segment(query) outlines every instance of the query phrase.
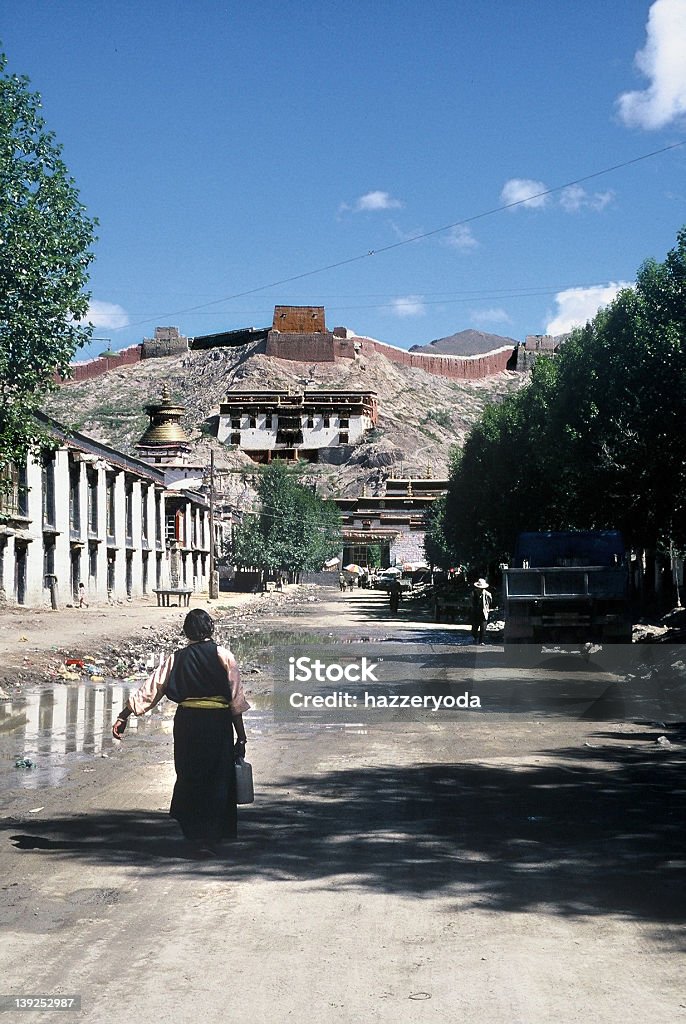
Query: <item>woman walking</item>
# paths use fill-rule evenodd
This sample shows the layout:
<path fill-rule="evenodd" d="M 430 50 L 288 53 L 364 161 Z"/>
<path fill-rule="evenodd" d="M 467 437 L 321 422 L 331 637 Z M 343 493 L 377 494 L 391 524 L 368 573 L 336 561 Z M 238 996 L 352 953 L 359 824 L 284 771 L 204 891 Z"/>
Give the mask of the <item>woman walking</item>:
<path fill-rule="evenodd" d="M 164 696 L 178 704 L 174 720 L 174 761 L 177 776 L 169 813 L 178 821 L 184 835 L 199 856 L 216 855 L 215 845 L 223 839 L 235 838 L 237 833 L 235 758 L 245 756 L 246 733 L 241 715 L 250 708 L 245 698 L 236 661 L 230 650 L 217 645 L 212 639 L 213 620 L 205 610 L 194 609 L 185 617 L 183 630 L 190 643 L 168 657 L 128 699 L 112 727 L 114 738 L 122 740 L 130 714 L 140 716 L 155 707 Z"/>

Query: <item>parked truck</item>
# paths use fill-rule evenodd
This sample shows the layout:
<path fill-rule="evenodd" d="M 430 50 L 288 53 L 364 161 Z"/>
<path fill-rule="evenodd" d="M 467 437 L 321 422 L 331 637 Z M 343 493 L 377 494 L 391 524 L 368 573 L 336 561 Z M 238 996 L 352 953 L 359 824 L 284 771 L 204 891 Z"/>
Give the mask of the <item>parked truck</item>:
<path fill-rule="evenodd" d="M 621 534 L 615 530 L 598 531 L 526 532 L 519 535 L 512 564 L 503 572 L 504 638 L 505 644 L 576 642 L 631 643 L 631 622 L 629 604 L 629 576 L 626 552 Z"/>

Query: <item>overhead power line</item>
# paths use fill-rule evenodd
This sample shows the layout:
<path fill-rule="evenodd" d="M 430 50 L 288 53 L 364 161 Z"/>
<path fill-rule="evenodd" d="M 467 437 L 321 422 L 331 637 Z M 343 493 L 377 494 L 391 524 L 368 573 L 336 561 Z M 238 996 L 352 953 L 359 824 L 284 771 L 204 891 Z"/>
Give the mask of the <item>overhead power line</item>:
<path fill-rule="evenodd" d="M 590 283 L 578 282 L 573 285 L 567 284 L 548 287 L 520 289 L 504 289 L 476 292 L 454 293 L 437 293 L 445 296 L 439 300 L 426 297 L 434 293 L 423 292 L 419 297 L 425 306 L 436 305 L 440 306 L 452 304 L 502 300 L 507 299 L 530 298 L 553 295 L 569 288 L 584 288 L 598 286 L 599 281 Z M 383 303 L 346 305 L 339 305 L 334 302 L 326 304 L 327 312 L 341 312 L 366 310 L 395 309 L 396 296 Z M 271 317 L 271 310 L 260 309 L 238 310 L 230 310 L 233 316 L 240 315 L 254 317 Z M 216 316 L 216 311 L 196 311 L 197 315 Z M 149 315 L 144 313 L 133 314 L 142 317 Z"/>
<path fill-rule="evenodd" d="M 661 148 L 584 175 L 564 183 L 520 199 L 409 237 L 326 265 L 203 303 L 165 313 L 126 325 L 126 328 L 137 327 L 158 320 L 162 317 L 167 318 L 193 312 L 297 281 L 384 254 L 410 244 L 477 221 L 562 191 L 566 189 L 636 164 L 685 146 L 686 139 Z M 122 326 L 111 330 L 125 330 Z"/>

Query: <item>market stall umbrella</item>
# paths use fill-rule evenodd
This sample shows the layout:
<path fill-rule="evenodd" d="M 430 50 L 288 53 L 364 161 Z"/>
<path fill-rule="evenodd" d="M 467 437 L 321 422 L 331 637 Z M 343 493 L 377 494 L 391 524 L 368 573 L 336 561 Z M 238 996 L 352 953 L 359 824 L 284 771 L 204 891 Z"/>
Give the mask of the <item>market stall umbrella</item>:
<path fill-rule="evenodd" d="M 351 574 L 358 575 L 363 575 L 367 571 L 360 566 L 354 563 L 352 563 L 344 567 L 343 571 Z"/>

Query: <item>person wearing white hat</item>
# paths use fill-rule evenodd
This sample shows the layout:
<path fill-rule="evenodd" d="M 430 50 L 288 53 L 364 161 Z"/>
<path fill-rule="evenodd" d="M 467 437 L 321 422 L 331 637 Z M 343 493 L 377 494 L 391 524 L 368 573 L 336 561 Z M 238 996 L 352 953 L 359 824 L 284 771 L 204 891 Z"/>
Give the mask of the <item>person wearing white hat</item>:
<path fill-rule="evenodd" d="M 480 578 L 474 584 L 472 590 L 472 602 L 471 629 L 474 640 L 477 645 L 484 644 L 485 627 L 489 616 L 492 601 L 492 596 L 488 588 L 488 583 L 484 578 Z"/>

